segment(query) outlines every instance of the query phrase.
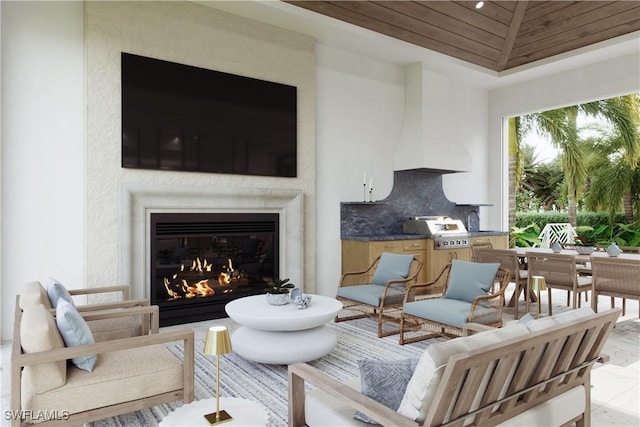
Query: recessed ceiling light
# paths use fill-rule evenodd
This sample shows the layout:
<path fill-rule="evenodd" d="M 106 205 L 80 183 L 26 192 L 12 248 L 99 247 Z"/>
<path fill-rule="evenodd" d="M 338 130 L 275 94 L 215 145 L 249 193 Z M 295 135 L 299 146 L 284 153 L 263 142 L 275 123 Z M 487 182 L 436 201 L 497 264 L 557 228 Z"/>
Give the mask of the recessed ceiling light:
<path fill-rule="evenodd" d="M 475 7 L 476 9 L 480 9 L 484 6 L 484 2 L 482 1 L 480 1 L 476 3 Z"/>

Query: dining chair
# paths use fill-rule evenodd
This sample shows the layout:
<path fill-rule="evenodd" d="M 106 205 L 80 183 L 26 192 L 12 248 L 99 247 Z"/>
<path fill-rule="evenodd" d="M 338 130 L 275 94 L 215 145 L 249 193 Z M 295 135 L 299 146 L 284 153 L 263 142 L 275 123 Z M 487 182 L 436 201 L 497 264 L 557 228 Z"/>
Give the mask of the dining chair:
<path fill-rule="evenodd" d="M 471 242 L 471 250 L 472 254 L 471 261 L 473 262 L 477 262 L 477 251 L 481 249 L 492 249 L 493 245 L 491 241 L 487 239 L 488 240 L 476 240 Z"/>
<path fill-rule="evenodd" d="M 640 254 L 640 246 L 618 246 L 620 250 L 624 253 L 635 253 Z M 606 252 L 606 250 L 609 245 L 596 245 L 596 249 L 600 251 Z M 624 317 L 626 310 L 626 299 L 622 297 L 622 314 Z M 615 308 L 615 296 L 610 296 L 611 304 L 611 308 Z"/>
<path fill-rule="evenodd" d="M 533 276 L 540 276 L 544 277 L 548 291 L 548 315 L 552 315 L 552 289 L 560 289 L 568 291 L 567 298 L 567 305 L 575 309 L 580 306 L 580 293 L 591 291 L 592 283 L 592 276 L 579 276 L 577 271 L 575 256 L 567 254 L 551 254 L 535 252 L 527 252 L 526 255 L 528 267 L 529 282 Z M 530 282 L 528 287 L 531 288 Z"/>
<path fill-rule="evenodd" d="M 611 297 L 612 309 L 614 305 L 614 297 L 618 297 L 622 298 L 622 315 L 625 315 L 627 298 L 640 300 L 640 260 L 605 257 L 593 257 L 591 263 L 593 274 L 593 282 L 592 305 L 593 310 L 597 312 L 597 303 L 599 295 L 607 295 Z"/>
<path fill-rule="evenodd" d="M 510 306 L 514 305 L 515 319 L 519 319 L 519 297 L 523 293 L 526 306 L 526 312 L 529 312 L 529 303 L 532 299 L 532 294 L 529 289 L 528 284 L 528 271 L 520 263 L 517 253 L 511 250 L 505 249 L 479 248 L 476 252 L 476 262 L 483 263 L 499 263 L 501 267 L 509 271 L 511 280 L 515 285 L 515 290 L 508 304 Z M 533 302 L 536 301 L 535 296 L 533 296 Z"/>

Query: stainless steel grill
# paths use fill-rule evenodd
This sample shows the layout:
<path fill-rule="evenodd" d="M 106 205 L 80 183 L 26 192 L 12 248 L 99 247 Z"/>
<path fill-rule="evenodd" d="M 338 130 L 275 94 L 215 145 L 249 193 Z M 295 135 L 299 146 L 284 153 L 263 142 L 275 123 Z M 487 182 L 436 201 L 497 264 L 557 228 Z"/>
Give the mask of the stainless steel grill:
<path fill-rule="evenodd" d="M 462 221 L 451 218 L 447 216 L 413 216 L 403 223 L 403 233 L 408 234 L 423 234 L 434 241 L 434 249 L 451 249 L 469 247 L 470 242 L 467 230 Z"/>

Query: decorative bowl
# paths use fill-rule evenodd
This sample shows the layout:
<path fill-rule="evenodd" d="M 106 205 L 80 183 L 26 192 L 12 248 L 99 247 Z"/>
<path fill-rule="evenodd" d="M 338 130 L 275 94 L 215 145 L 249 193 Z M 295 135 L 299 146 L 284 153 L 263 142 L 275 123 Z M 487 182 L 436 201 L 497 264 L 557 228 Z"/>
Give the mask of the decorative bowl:
<path fill-rule="evenodd" d="M 594 247 L 592 246 L 576 246 L 575 249 L 580 255 L 589 255 L 593 253 L 594 249 Z"/>

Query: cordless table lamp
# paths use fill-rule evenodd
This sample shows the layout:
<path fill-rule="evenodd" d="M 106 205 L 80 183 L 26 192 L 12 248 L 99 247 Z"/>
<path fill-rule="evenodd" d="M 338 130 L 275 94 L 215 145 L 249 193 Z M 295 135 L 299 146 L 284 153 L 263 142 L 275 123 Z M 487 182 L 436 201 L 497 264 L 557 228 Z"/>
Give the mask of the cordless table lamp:
<path fill-rule="evenodd" d="M 204 416 L 211 425 L 215 425 L 230 421 L 232 421 L 232 417 L 225 411 L 220 409 L 219 401 L 220 393 L 220 355 L 228 353 L 232 351 L 228 329 L 223 326 L 213 326 L 209 328 L 205 341 L 203 353 L 206 355 L 216 355 L 216 412 L 208 414 Z"/>
<path fill-rule="evenodd" d="M 538 310 L 537 315 L 539 319 L 541 310 L 541 304 L 540 300 L 541 292 L 547 290 L 545 278 L 542 276 L 531 276 L 532 289 L 537 291 L 537 308 Z"/>

